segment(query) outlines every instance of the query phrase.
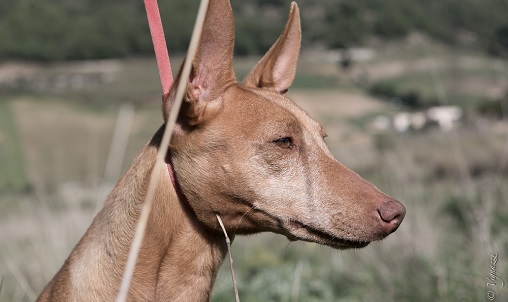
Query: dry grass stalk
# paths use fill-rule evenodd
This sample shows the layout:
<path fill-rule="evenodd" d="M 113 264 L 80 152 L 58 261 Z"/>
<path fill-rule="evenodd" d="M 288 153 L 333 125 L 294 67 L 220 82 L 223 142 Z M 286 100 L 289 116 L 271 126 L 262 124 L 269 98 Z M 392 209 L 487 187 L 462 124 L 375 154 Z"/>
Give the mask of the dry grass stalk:
<path fill-rule="evenodd" d="M 24 293 L 31 301 L 35 301 L 37 299 L 37 295 L 30 285 L 26 278 L 24 277 L 23 273 L 19 270 L 17 265 L 10 257 L 4 256 L 2 259 L 5 264 L 8 268 L 20 286 Z M 2 278 L 2 282 L 0 282 L 0 289 L 1 289 L 3 282 L 3 276 Z"/>
<path fill-rule="evenodd" d="M 178 84 L 175 101 L 168 120 L 165 127 L 165 131 L 161 142 L 161 146 L 168 146 L 170 141 L 182 102 L 185 90 L 190 74 L 192 63 L 194 59 L 200 39 L 208 5 L 209 0 L 202 0 L 199 9 L 191 39 L 187 57 L 185 61 L 182 73 L 182 79 Z M 143 206 L 139 220 L 137 224 L 135 233 L 122 281 L 117 301 L 122 302 L 126 301 L 127 296 L 135 266 L 146 228 L 147 222 L 151 211 L 153 199 L 158 182 L 158 171 L 154 168 L 152 171 L 146 197 Z M 158 152 L 156 161 L 154 167 L 164 164 L 167 152 L 167 148 L 161 147 Z"/>
<path fill-rule="evenodd" d="M 291 302 L 298 302 L 301 284 L 301 280 L 303 268 L 303 263 L 300 259 L 300 261 L 298 261 L 295 269 L 293 282 L 291 292 Z"/>
<path fill-rule="evenodd" d="M 133 105 L 129 104 L 123 104 L 119 110 L 117 121 L 115 127 L 114 134 L 107 160 L 104 178 L 104 182 L 112 182 L 119 178 L 122 166 L 123 159 L 126 151 L 129 138 L 129 136 L 133 121 L 135 112 Z"/>
<path fill-rule="evenodd" d="M 123 104 L 119 110 L 118 116 L 111 145 L 107 159 L 103 178 L 97 190 L 96 203 L 96 213 L 102 207 L 103 203 L 105 188 L 113 181 L 119 178 L 124 157 L 126 152 L 130 134 L 135 112 L 134 107 L 130 104 Z"/>
<path fill-rule="evenodd" d="M 240 300 L 237 286 L 235 274 L 234 269 L 234 265 L 231 250 L 231 242 L 228 236 L 223 223 L 219 215 L 217 213 L 216 216 L 221 227 L 224 233 L 228 251 L 229 258 L 233 284 L 236 302 L 240 302 Z"/>

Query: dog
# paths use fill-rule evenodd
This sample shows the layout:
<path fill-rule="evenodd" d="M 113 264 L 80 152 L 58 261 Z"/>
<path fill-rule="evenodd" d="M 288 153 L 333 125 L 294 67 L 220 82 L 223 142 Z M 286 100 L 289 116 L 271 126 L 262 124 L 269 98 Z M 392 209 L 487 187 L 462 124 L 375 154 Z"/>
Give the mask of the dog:
<path fill-rule="evenodd" d="M 301 40 L 300 14 L 297 4 L 292 2 L 287 23 L 281 36 L 242 82 L 238 84 L 233 68 L 234 22 L 229 0 L 212 0 L 209 5 L 197 54 L 192 63 L 192 69 L 181 110 L 169 146 L 160 146 L 164 127 L 158 130 L 108 197 L 103 208 L 56 275 L 45 288 L 37 301 L 113 301 L 118 293 L 136 226 L 147 190 L 150 174 L 154 171 L 160 178 L 128 296 L 128 301 L 209 301 L 217 272 L 227 252 L 226 246 L 216 215 L 220 215 L 230 236 L 267 232 L 282 234 L 290 240 L 309 241 L 339 249 L 361 248 L 394 232 L 402 222 L 406 211 L 401 203 L 388 196 L 335 159 L 325 144 L 326 133 L 322 126 L 290 100 L 288 92 L 295 75 Z M 182 79 L 180 72 L 168 97 L 164 100 L 162 111 L 166 123 L 175 100 L 175 88 Z M 164 165 L 154 164 L 158 148 L 169 148 L 169 154 Z"/>

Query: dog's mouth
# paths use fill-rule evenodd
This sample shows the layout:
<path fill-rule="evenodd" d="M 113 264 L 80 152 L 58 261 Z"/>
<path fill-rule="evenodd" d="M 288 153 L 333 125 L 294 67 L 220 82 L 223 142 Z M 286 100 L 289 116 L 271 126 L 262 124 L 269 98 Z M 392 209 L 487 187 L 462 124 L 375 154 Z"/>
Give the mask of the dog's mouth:
<path fill-rule="evenodd" d="M 274 229 L 270 229 L 270 231 L 286 236 L 291 241 L 303 241 L 312 242 L 338 249 L 347 249 L 362 248 L 368 245 L 372 241 L 377 240 L 377 238 L 362 240 L 350 239 L 342 238 L 320 228 L 286 217 L 279 217 L 275 215 L 272 215 L 267 212 L 257 207 L 255 210 L 262 213 L 267 218 L 276 226 Z"/>
<path fill-rule="evenodd" d="M 336 249 L 341 249 L 362 248 L 368 245 L 371 241 L 365 241 L 346 239 L 335 236 L 327 232 L 306 224 L 296 221 L 288 221 L 283 224 L 288 233 L 284 234 L 289 240 L 294 241 L 299 240 L 318 243 L 319 244 L 326 245 Z"/>

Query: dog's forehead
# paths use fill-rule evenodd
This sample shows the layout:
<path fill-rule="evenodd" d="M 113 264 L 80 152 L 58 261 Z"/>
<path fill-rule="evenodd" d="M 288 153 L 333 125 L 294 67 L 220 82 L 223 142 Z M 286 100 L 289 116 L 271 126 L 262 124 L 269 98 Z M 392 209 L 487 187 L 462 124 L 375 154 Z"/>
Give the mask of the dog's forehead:
<path fill-rule="evenodd" d="M 266 89 L 250 88 L 239 85 L 237 86 L 236 101 L 240 102 L 244 102 L 250 115 L 259 116 L 270 115 L 274 118 L 282 118 L 276 115 L 282 115 L 287 119 L 296 119 L 308 132 L 321 136 L 326 136 L 323 126 L 308 115 L 308 113 L 301 108 L 288 97 L 270 89 Z M 270 118 L 265 119 L 270 121 Z M 261 117 L 259 120 L 263 120 Z"/>

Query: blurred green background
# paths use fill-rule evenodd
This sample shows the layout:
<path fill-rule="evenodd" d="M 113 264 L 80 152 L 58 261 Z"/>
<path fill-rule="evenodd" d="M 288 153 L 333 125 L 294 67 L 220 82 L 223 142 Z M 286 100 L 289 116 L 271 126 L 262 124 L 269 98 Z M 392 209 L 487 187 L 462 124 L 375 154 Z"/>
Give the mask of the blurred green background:
<path fill-rule="evenodd" d="M 385 40 L 400 39 L 415 31 L 420 31 L 448 45 L 470 47 L 495 55 L 508 55 L 508 22 L 506 0 L 471 1 L 441 0 L 418 1 L 414 0 L 305 0 L 298 4 L 304 12 L 302 21 L 305 34 L 302 41 L 306 47 L 319 43 L 327 48 L 348 47 L 363 44 L 373 37 Z M 108 1 L 94 0 L 3 0 L 0 7 L 0 59 L 22 59 L 48 61 L 75 59 L 90 59 L 147 55 L 152 53 L 151 42 L 147 30 L 143 2 L 139 0 L 112 0 Z M 290 1 L 286 0 L 254 0 L 250 1 L 233 1 L 236 17 L 237 36 L 236 50 L 239 55 L 259 54 L 266 50 L 277 36 Z M 174 52 L 185 52 L 190 35 L 198 2 L 185 0 L 160 1 L 163 22 L 170 33 L 168 37 L 169 45 Z"/>
<path fill-rule="evenodd" d="M 497 254 L 496 274 L 508 282 L 508 2 L 504 0 L 384 0 L 300 0 L 304 44 L 296 78 L 289 95 L 328 129 L 327 143 L 337 158 L 387 193 L 402 201 L 409 212 L 398 232 L 361 250 L 338 251 L 308 243 L 290 243 L 282 236 L 267 234 L 235 238 L 233 249 L 241 301 L 488 301 L 488 290 L 495 292 L 497 301 L 508 301 L 508 287 L 486 286 L 492 269 L 490 254 Z M 110 189 L 161 124 L 159 81 L 142 0 L 1 0 L 0 5 L 0 301 L 32 301 L 58 269 L 91 222 Z M 236 25 L 236 70 L 240 80 L 281 33 L 291 1 L 279 0 L 232 1 Z M 159 0 L 174 71 L 179 67 L 188 43 L 198 4 L 196 0 Z M 223 266 L 215 286 L 213 301 L 234 301 L 228 263 Z"/>

